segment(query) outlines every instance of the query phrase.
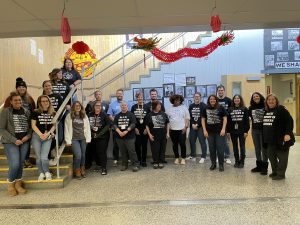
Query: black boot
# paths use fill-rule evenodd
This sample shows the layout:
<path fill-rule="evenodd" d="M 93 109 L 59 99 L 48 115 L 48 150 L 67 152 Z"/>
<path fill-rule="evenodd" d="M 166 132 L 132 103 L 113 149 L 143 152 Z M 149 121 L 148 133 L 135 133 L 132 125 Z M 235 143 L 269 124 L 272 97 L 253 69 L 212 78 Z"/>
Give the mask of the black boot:
<path fill-rule="evenodd" d="M 252 173 L 261 172 L 262 166 L 262 161 L 260 161 L 256 160 L 256 167 L 251 170 Z"/>
<path fill-rule="evenodd" d="M 235 168 L 239 168 L 240 161 L 239 160 L 239 155 L 234 155 L 235 159 L 235 162 L 234 166 Z"/>
<path fill-rule="evenodd" d="M 268 173 L 268 162 L 262 162 L 261 170 L 260 174 L 263 175 L 267 175 Z"/>
<path fill-rule="evenodd" d="M 244 166 L 245 156 L 241 156 L 240 162 L 238 168 L 244 168 Z"/>

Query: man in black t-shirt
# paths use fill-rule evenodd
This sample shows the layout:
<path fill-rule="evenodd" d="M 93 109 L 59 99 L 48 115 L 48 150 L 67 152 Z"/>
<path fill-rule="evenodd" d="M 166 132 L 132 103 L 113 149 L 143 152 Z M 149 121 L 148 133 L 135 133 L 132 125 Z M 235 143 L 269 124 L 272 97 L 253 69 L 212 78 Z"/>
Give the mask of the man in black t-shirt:
<path fill-rule="evenodd" d="M 102 100 L 102 92 L 99 90 L 95 91 L 94 94 L 95 100 L 93 101 L 88 102 L 88 103 L 85 109 L 86 113 L 88 114 L 93 110 L 94 104 L 98 101 L 102 102 L 101 103 L 102 111 L 106 113 L 106 115 L 109 107 L 109 104 L 107 102 L 103 101 Z"/>
<path fill-rule="evenodd" d="M 119 148 L 121 152 L 122 158 L 122 166 L 121 171 L 123 171 L 127 170 L 128 166 L 128 154 L 131 162 L 132 162 L 133 168 L 132 167 L 133 172 L 137 172 L 139 169 L 139 164 L 135 150 L 135 131 L 136 119 L 133 113 L 129 112 L 127 102 L 123 101 L 120 104 L 121 108 L 121 112 L 116 115 L 114 119 L 113 126 L 115 130 L 116 134 L 116 141 Z"/>
<path fill-rule="evenodd" d="M 153 89 L 150 90 L 150 95 L 151 101 L 149 101 L 149 102 L 144 105 L 148 107 L 149 107 L 152 112 L 152 103 L 153 101 L 157 101 L 157 90 L 153 88 Z M 165 109 L 162 103 L 161 105 L 161 109 L 164 113 L 165 111 Z"/>
<path fill-rule="evenodd" d="M 225 87 L 223 85 L 219 85 L 217 88 L 218 100 L 219 105 L 223 106 L 228 113 L 228 109 L 231 107 L 232 103 L 231 99 L 225 95 Z M 230 137 L 228 136 L 227 135 L 225 147 L 224 151 L 225 155 L 224 161 L 228 164 L 231 164 L 230 155 L 230 151 L 228 142 Z"/>

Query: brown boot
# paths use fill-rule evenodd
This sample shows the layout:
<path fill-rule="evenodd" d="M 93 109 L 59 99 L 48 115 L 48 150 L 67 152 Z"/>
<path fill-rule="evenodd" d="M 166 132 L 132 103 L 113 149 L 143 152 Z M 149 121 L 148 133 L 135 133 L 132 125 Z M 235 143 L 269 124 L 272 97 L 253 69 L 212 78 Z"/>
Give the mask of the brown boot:
<path fill-rule="evenodd" d="M 23 185 L 23 184 L 22 180 L 17 180 L 15 184 L 15 188 L 19 194 L 26 194 L 27 192 L 27 190 L 22 187 Z"/>
<path fill-rule="evenodd" d="M 82 179 L 81 175 L 81 171 L 79 168 L 74 170 L 75 177 L 76 179 L 81 180 Z"/>
<path fill-rule="evenodd" d="M 15 182 L 12 182 L 8 184 L 8 192 L 7 192 L 10 197 L 13 197 L 17 195 L 18 194 L 15 188 Z"/>
<path fill-rule="evenodd" d="M 86 178 L 85 166 L 81 166 L 80 168 L 82 177 L 85 178 Z"/>

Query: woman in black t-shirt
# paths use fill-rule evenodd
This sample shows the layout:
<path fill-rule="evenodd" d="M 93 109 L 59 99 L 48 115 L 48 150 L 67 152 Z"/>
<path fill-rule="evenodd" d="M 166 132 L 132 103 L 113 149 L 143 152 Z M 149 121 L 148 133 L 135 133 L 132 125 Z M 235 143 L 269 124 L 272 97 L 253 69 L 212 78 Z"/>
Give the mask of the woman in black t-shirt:
<path fill-rule="evenodd" d="M 273 94 L 269 94 L 266 99 L 266 103 L 265 112 L 263 119 L 263 138 L 264 142 L 267 146 L 268 157 L 272 168 L 272 173 L 268 176 L 275 180 L 280 180 L 285 179 L 285 174 L 288 162 L 289 148 L 294 144 L 295 140 L 293 132 L 293 119 L 288 111 L 284 106 L 280 105 L 277 97 Z"/>
<path fill-rule="evenodd" d="M 9 97 L 11 106 L 2 110 L 0 117 L 0 131 L 1 141 L 4 146 L 5 151 L 7 158 L 9 167 L 8 176 L 8 196 L 15 196 L 19 193 L 20 194 L 25 194 L 27 191 L 22 187 L 22 183 L 23 163 L 25 159 L 30 143 L 31 133 L 32 133 L 30 123 L 30 112 L 22 107 L 22 100 L 20 94 L 16 92 L 12 92 Z"/>
<path fill-rule="evenodd" d="M 202 114 L 203 116 L 201 120 L 204 135 L 208 140 L 209 145 L 210 157 L 212 164 L 210 170 L 216 170 L 216 155 L 218 156 L 219 166 L 219 171 L 222 172 L 224 171 L 224 149 L 226 142 L 226 137 L 227 113 L 224 107 L 218 104 L 218 99 L 216 95 L 210 95 L 207 101 L 207 105 Z"/>
<path fill-rule="evenodd" d="M 131 112 L 135 115 L 136 119 L 136 123 L 135 132 L 136 136 L 135 145 L 135 150 L 137 154 L 138 159 L 142 167 L 146 167 L 147 165 L 146 161 L 147 155 L 147 147 L 148 137 L 145 122 L 146 115 L 150 112 L 150 108 L 146 105 L 143 102 L 143 94 L 142 92 L 138 92 L 135 96 L 138 102 L 138 103 L 132 106 L 131 108 Z"/>
<path fill-rule="evenodd" d="M 235 95 L 232 100 L 232 105 L 228 110 L 228 115 L 227 132 L 230 133 L 231 138 L 233 146 L 235 161 L 234 167 L 237 168 L 243 168 L 246 155 L 246 151 L 245 142 L 247 135 L 248 137 L 248 132 L 250 128 L 249 119 L 248 109 L 244 106 L 244 102 L 242 96 L 238 95 Z M 240 149 L 238 146 L 238 141 L 239 143 Z"/>
<path fill-rule="evenodd" d="M 43 95 L 47 95 L 49 98 L 51 102 L 51 104 L 55 112 L 57 112 L 63 102 L 63 100 L 60 94 L 57 94 L 53 93 L 53 88 L 50 80 L 45 80 L 42 85 L 43 89 Z M 64 135 L 63 122 L 64 121 L 62 121 L 58 123 L 58 140 L 59 144 L 61 144 L 63 140 Z M 53 142 L 51 148 L 51 149 L 55 147 L 55 142 Z M 62 116 L 59 117 L 62 118 Z"/>
<path fill-rule="evenodd" d="M 52 85 L 52 90 L 54 94 L 58 94 L 61 95 L 63 101 L 64 101 L 70 90 L 70 88 L 68 84 L 64 79 L 62 74 L 62 70 L 58 68 L 54 68 L 49 74 L 49 77 L 51 81 Z"/>
<path fill-rule="evenodd" d="M 263 136 L 262 132 L 263 124 L 263 117 L 265 110 L 265 98 L 258 92 L 254 92 L 251 97 L 249 109 L 249 115 L 251 119 L 252 123 L 252 137 L 255 150 L 256 158 L 256 167 L 251 170 L 251 172 L 256 173 L 254 172 L 259 172 L 263 175 L 267 175 L 268 169 L 268 160 L 267 151 L 263 144 Z"/>
<path fill-rule="evenodd" d="M 54 136 L 55 124 L 52 123 L 52 119 L 54 118 L 55 114 L 53 107 L 49 98 L 47 95 L 43 95 L 38 98 L 37 103 L 38 108 L 32 113 L 31 122 L 33 131 L 32 140 L 32 146 L 35 152 L 36 156 L 36 163 L 38 167 L 39 174 L 38 181 L 43 181 L 44 179 L 49 180 L 53 180 L 49 170 L 49 164 L 48 155 L 50 150 L 52 139 Z"/>
<path fill-rule="evenodd" d="M 96 101 L 94 105 L 93 106 L 92 112 L 89 113 L 88 116 L 90 124 L 91 134 L 91 143 L 88 144 L 87 149 L 87 150 L 92 151 L 88 154 L 92 154 L 95 152 L 95 156 L 96 163 L 98 168 L 101 167 L 102 173 L 101 171 L 102 176 L 107 174 L 107 167 L 106 169 L 107 161 L 107 150 L 110 134 L 109 128 L 111 123 L 109 118 L 106 114 L 106 113 L 102 111 L 102 108 L 101 101 Z M 97 171 L 100 169 L 95 169 Z"/>
<path fill-rule="evenodd" d="M 152 104 L 152 111 L 147 115 L 146 120 L 146 127 L 148 135 L 150 140 L 150 144 L 152 153 L 153 161 L 154 162 L 153 167 L 155 169 L 164 167 L 167 138 L 169 138 L 169 120 L 167 114 L 161 110 L 161 103 L 158 101 L 153 101 Z"/>

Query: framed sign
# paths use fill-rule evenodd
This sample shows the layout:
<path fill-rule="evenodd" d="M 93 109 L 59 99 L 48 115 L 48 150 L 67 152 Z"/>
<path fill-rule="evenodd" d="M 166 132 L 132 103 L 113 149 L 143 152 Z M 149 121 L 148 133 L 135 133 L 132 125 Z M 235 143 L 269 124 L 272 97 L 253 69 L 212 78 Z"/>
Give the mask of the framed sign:
<path fill-rule="evenodd" d="M 174 84 L 163 84 L 164 97 L 169 97 L 174 94 Z"/>

